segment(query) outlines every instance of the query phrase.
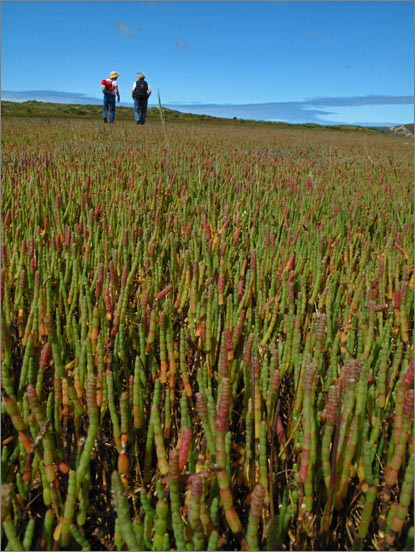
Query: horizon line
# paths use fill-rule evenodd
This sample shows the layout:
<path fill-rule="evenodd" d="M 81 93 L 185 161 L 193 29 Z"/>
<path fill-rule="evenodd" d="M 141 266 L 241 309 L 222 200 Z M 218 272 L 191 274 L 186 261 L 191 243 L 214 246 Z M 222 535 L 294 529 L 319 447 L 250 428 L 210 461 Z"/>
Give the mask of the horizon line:
<path fill-rule="evenodd" d="M 186 102 L 166 102 L 161 105 L 173 110 L 196 114 L 223 118 L 253 120 L 271 122 L 275 121 L 304 124 L 310 123 L 333 126 L 337 125 L 370 126 L 398 126 L 404 124 L 412 124 L 413 120 L 409 123 L 408 121 L 398 120 L 371 122 L 365 121 L 352 122 L 327 120 L 327 117 L 342 115 L 335 108 L 356 108 L 382 106 L 414 105 L 414 95 L 403 95 L 399 96 L 372 94 L 357 96 L 335 97 L 318 97 L 299 100 L 232 104 L 228 103 Z M 21 91 L 1 90 L 1 101 L 9 101 L 20 103 L 35 101 L 62 104 L 89 105 L 102 105 L 100 98 L 80 93 L 51 90 L 31 90 Z M 129 102 L 122 101 L 117 105 L 121 107 L 134 107 L 131 99 Z M 149 107 L 157 107 L 157 101 L 155 104 L 149 103 Z"/>

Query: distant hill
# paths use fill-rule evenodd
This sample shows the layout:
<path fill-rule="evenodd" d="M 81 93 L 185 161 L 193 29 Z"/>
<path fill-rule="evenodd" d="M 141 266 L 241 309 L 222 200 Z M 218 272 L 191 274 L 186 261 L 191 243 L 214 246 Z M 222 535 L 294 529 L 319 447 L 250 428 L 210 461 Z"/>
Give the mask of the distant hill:
<path fill-rule="evenodd" d="M 29 118 L 33 117 L 52 118 L 60 118 L 64 119 L 71 118 L 96 119 L 102 117 L 102 104 L 92 105 L 67 104 L 43 102 L 34 100 L 22 102 L 1 101 L 1 115 L 4 117 L 24 117 Z M 202 119 L 208 117 L 200 116 L 194 116 L 167 109 L 163 107 L 163 116 L 170 119 L 181 119 L 185 120 L 192 119 Z M 133 120 L 133 107 L 117 106 L 116 111 L 116 120 Z M 148 118 L 160 118 L 160 111 L 158 107 L 149 107 L 147 114 Z"/>
<path fill-rule="evenodd" d="M 249 126 L 259 125 L 276 126 L 283 128 L 299 128 L 335 130 L 339 131 L 380 132 L 402 136 L 414 136 L 414 125 L 410 124 L 393 127 L 365 127 L 350 125 L 321 125 L 313 123 L 299 124 L 292 124 L 284 122 L 270 122 L 241 119 L 234 117 L 233 119 L 216 117 L 212 116 L 179 112 L 162 106 L 163 119 L 167 121 L 197 122 L 206 121 L 219 124 L 241 124 Z M 1 101 L 1 117 L 36 118 L 82 119 L 99 120 L 102 116 L 102 104 L 90 105 L 52 103 L 33 100 L 22 102 Z M 116 111 L 116 119 L 133 121 L 133 107 L 117 106 Z M 160 107 L 149 107 L 147 114 L 148 119 L 160 121 Z"/>
<path fill-rule="evenodd" d="M 390 134 L 394 134 L 400 136 L 413 137 L 414 135 L 414 124 L 408 124 L 404 125 L 394 126 L 384 129 L 384 132 Z"/>

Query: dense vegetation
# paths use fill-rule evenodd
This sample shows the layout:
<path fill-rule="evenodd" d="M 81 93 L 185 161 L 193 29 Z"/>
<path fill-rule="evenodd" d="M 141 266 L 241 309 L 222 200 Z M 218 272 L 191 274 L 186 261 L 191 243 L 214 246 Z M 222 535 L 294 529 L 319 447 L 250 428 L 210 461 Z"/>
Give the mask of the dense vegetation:
<path fill-rule="evenodd" d="M 23 102 L 15 102 L 3 101 L 1 108 L 2 115 L 7 118 L 11 117 L 16 118 L 37 118 L 41 117 L 48 120 L 65 119 L 99 120 L 102 115 L 102 105 L 98 103 L 96 105 L 92 104 L 83 105 L 77 104 L 60 104 L 31 100 Z M 178 119 L 184 121 L 194 120 L 213 119 L 209 117 L 191 115 L 164 108 L 163 108 L 164 115 L 170 119 Z M 134 121 L 133 107 L 128 107 L 117 104 L 116 111 L 116 121 Z M 159 119 L 160 107 L 149 107 L 147 114 L 149 120 Z"/>
<path fill-rule="evenodd" d="M 2 549 L 15 550 L 389 550 L 413 549 L 413 182 L 413 141 L 366 131 L 346 132 L 250 123 L 150 119 L 144 128 L 123 120 L 105 126 L 98 120 L 2 118 Z"/>

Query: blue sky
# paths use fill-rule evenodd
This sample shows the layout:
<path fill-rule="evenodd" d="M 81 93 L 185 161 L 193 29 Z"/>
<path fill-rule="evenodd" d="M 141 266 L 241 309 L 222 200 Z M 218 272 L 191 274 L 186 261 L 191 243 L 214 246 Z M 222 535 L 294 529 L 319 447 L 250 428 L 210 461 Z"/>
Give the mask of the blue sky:
<path fill-rule="evenodd" d="M 2 27 L 1 76 L 2 99 L 16 101 L 37 100 L 71 103 L 102 103 L 100 81 L 114 69 L 120 73 L 119 84 L 122 105 L 132 106 L 130 92 L 136 73 L 142 70 L 154 92 L 149 105 L 157 104 L 158 92 L 163 105 L 182 111 L 212 115 L 294 123 L 390 125 L 414 122 L 414 5 L 412 1 L 285 2 L 217 1 L 192 2 L 118 1 L 48 1 L 40 2 L 3 0 L 1 4 Z"/>

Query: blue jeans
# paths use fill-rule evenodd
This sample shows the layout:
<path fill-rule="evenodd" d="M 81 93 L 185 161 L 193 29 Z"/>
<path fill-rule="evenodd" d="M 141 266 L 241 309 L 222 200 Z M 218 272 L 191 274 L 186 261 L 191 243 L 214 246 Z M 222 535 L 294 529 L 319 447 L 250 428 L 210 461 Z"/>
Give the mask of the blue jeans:
<path fill-rule="evenodd" d="M 115 94 L 104 94 L 103 105 L 103 117 L 104 121 L 107 121 L 107 115 L 109 109 L 109 122 L 113 124 L 115 117 L 115 108 L 116 98 Z"/>
<path fill-rule="evenodd" d="M 142 124 L 146 123 L 145 122 L 147 110 L 147 100 L 142 100 L 134 99 L 134 116 L 136 123 Z"/>

